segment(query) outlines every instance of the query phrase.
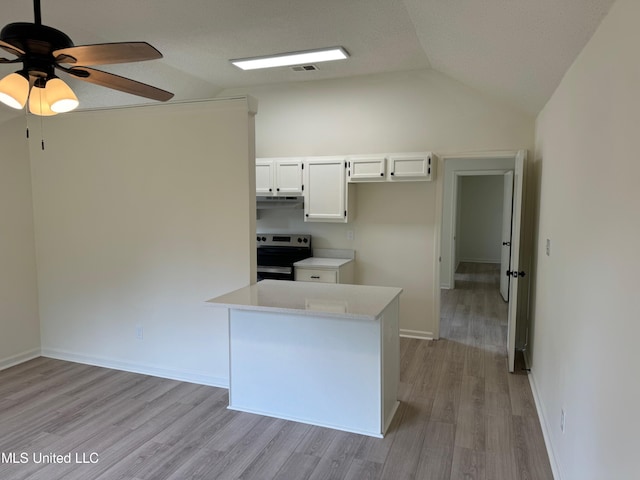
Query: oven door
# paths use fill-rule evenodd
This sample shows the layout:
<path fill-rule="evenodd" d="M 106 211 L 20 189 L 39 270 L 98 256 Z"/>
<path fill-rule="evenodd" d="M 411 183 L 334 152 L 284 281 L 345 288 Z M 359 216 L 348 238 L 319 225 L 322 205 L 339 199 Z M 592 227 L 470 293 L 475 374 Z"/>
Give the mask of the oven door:
<path fill-rule="evenodd" d="M 257 280 L 259 281 L 265 279 L 288 280 L 294 280 L 294 271 L 293 267 L 271 266 L 263 266 L 257 265 Z"/>

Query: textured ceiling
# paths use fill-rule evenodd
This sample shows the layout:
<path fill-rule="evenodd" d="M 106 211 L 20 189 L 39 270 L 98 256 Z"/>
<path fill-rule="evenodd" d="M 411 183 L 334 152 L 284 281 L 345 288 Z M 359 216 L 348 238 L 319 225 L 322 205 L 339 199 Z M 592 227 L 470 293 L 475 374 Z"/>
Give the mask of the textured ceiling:
<path fill-rule="evenodd" d="M 148 41 L 164 54 L 164 59 L 146 62 L 97 67 L 175 92 L 175 101 L 210 98 L 227 88 L 274 83 L 335 78 L 386 72 L 433 68 L 478 90 L 508 102 L 534 115 L 542 108 L 566 71 L 610 8 L 613 0 L 241 0 L 120 0 L 83 2 L 79 0 L 42 0 L 42 22 L 67 33 L 76 45 L 122 41 Z M 348 61 L 319 64 L 316 72 L 294 72 L 288 68 L 244 72 L 229 64 L 228 59 L 336 45 L 343 45 L 352 55 Z M 139 104 L 147 100 L 64 77 L 78 94 L 82 108 Z M 20 21 L 33 22 L 33 7 L 30 0 L 3 0 L 0 6 L 0 25 Z M 15 71 L 15 65 L 0 65 L 0 76 Z"/>

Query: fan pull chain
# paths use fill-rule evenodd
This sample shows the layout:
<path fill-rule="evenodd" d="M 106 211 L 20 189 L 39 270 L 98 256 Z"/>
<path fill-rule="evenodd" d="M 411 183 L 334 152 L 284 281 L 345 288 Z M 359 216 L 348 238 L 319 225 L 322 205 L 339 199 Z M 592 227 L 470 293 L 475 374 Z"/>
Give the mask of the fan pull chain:
<path fill-rule="evenodd" d="M 39 97 L 40 109 L 41 139 L 41 148 L 43 151 L 45 150 L 44 135 L 43 114 L 42 116 L 43 111 L 42 106 L 42 88 L 38 88 Z"/>
<path fill-rule="evenodd" d="M 26 133 L 26 138 L 29 139 L 29 123 L 28 112 L 28 108 L 25 108 L 25 115 Z"/>
<path fill-rule="evenodd" d="M 43 151 L 45 150 L 44 133 L 43 117 L 41 114 L 40 118 L 41 130 L 41 148 Z"/>

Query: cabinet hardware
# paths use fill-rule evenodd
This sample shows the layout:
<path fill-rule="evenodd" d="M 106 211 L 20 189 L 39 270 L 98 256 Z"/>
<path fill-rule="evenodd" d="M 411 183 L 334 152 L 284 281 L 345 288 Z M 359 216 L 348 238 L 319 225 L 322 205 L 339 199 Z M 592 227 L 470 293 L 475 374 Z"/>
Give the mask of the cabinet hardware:
<path fill-rule="evenodd" d="M 384 173 L 380 173 L 380 176 L 384 176 Z"/>
<path fill-rule="evenodd" d="M 509 242 L 502 242 L 502 245 L 505 246 L 511 246 L 511 243 Z"/>
<path fill-rule="evenodd" d="M 391 172 L 390 175 L 393 176 L 394 176 L 394 172 Z"/>
<path fill-rule="evenodd" d="M 320 276 L 315 276 L 313 275 L 309 278 L 316 279 L 320 279 Z"/>

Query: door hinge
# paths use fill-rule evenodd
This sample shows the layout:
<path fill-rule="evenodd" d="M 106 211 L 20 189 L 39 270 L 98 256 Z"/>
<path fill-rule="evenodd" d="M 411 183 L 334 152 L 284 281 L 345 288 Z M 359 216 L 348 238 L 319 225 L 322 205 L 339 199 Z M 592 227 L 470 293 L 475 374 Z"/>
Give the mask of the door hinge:
<path fill-rule="evenodd" d="M 300 186 L 302 187 L 301 190 L 304 191 L 304 185 Z"/>
<path fill-rule="evenodd" d="M 515 271 L 507 270 L 506 273 L 507 276 L 513 277 L 515 278 L 520 277 L 524 277 L 526 274 L 527 273 L 523 271 L 517 272 L 519 271 Z"/>

